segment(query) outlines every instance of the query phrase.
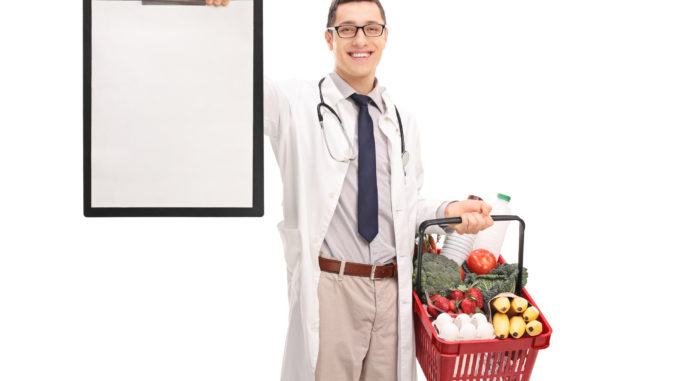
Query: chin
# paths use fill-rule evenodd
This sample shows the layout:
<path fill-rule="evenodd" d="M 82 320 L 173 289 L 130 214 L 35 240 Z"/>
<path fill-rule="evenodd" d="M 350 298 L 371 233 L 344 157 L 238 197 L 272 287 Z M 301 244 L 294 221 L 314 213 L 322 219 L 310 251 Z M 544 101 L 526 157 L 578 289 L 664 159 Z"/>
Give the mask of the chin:
<path fill-rule="evenodd" d="M 369 76 L 372 72 L 372 68 L 363 67 L 359 67 L 355 68 L 352 67 L 347 70 L 346 69 L 347 74 L 353 77 L 364 77 Z"/>

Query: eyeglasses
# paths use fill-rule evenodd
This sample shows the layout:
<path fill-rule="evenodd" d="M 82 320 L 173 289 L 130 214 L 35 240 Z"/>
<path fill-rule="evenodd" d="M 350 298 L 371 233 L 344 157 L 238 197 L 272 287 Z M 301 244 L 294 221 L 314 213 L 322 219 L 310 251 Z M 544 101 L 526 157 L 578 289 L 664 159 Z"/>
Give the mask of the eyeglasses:
<path fill-rule="evenodd" d="M 368 37 L 378 37 L 382 35 L 387 25 L 374 23 L 361 26 L 349 25 L 342 25 L 326 28 L 331 31 L 335 30 L 340 38 L 353 38 L 356 36 L 359 29 L 362 29 L 365 36 Z"/>

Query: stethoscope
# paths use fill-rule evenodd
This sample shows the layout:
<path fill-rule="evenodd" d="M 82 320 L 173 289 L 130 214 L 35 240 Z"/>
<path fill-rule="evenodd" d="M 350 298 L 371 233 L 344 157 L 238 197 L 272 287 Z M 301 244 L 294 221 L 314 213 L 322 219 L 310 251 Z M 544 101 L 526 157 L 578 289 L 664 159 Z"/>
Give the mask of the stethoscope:
<path fill-rule="evenodd" d="M 330 156 L 336 161 L 341 162 L 345 162 L 354 161 L 357 157 L 354 146 L 348 136 L 344 127 L 341 119 L 335 110 L 330 106 L 324 102 L 321 85 L 325 79 L 325 77 L 319 81 L 318 85 L 320 98 L 320 102 L 317 106 L 317 113 L 324 141 Z M 323 107 L 331 112 L 338 121 L 345 139 L 351 151 L 351 157 L 345 156 L 344 159 L 340 159 L 334 156 L 328 143 L 325 131 L 324 121 L 321 110 Z M 402 122 L 397 108 L 394 105 L 398 121 L 401 140 L 401 155 L 404 173 L 406 174 L 406 167 L 409 160 L 409 154 L 405 147 L 405 143 Z"/>

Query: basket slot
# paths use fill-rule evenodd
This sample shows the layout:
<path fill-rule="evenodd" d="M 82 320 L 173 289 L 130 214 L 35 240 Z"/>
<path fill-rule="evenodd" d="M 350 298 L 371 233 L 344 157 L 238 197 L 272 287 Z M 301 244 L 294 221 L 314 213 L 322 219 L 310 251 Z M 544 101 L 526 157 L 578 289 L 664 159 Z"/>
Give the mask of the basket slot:
<path fill-rule="evenodd" d="M 460 360 L 459 362 L 459 357 L 456 357 L 455 361 L 454 361 L 455 363 L 453 375 L 453 377 L 457 377 L 459 373 L 459 366 Z M 463 365 L 462 366 L 463 368 Z"/>

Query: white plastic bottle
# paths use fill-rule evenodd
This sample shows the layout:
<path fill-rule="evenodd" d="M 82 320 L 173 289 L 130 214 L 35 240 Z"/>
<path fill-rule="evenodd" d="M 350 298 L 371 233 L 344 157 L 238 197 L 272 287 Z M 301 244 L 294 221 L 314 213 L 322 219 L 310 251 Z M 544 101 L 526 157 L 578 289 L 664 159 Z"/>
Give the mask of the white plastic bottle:
<path fill-rule="evenodd" d="M 453 230 L 452 234 L 448 234 L 446 237 L 440 254 L 454 261 L 461 266 L 466 260 L 468 256 L 473 249 L 476 238 L 476 234 L 459 234 Z M 479 196 L 470 195 L 467 199 L 476 200 L 482 200 Z"/>
<path fill-rule="evenodd" d="M 494 225 L 478 233 L 474 245 L 474 249 L 485 249 L 493 253 L 496 259 L 501 254 L 501 250 L 508 227 L 509 221 L 504 221 L 502 222 L 495 222 Z M 509 204 L 511 197 L 500 193 L 498 193 L 496 202 L 492 206 L 491 215 L 512 215 Z"/>

